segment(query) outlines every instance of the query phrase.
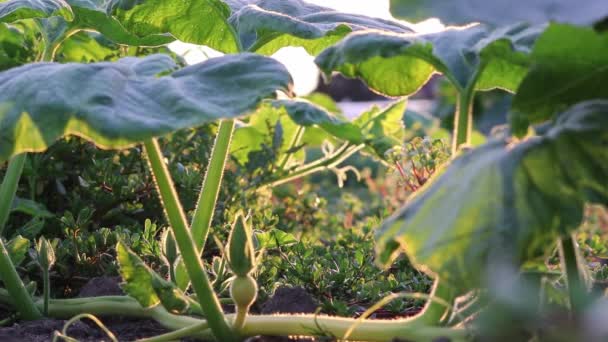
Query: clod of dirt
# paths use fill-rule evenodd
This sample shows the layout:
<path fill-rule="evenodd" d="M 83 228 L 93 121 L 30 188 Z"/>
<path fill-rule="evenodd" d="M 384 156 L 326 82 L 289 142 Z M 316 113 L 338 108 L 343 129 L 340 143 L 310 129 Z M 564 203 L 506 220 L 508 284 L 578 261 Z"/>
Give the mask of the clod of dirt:
<path fill-rule="evenodd" d="M 80 290 L 78 297 L 82 298 L 87 297 L 112 296 L 119 295 L 124 295 L 124 293 L 120 287 L 121 277 L 96 277 L 90 279 Z"/>
<path fill-rule="evenodd" d="M 273 295 L 262 307 L 261 313 L 265 314 L 284 313 L 288 314 L 303 313 L 314 313 L 318 305 L 312 296 L 305 291 L 302 287 L 289 287 L 283 286 L 276 289 Z M 259 336 L 248 339 L 247 342 L 309 342 L 315 340 L 308 338 L 293 338 L 269 336 Z"/>
<path fill-rule="evenodd" d="M 262 314 L 285 313 L 314 313 L 318 305 L 311 295 L 306 292 L 302 287 L 289 287 L 283 286 L 276 289 L 274 295 L 267 301 L 264 304 L 261 311 Z"/>

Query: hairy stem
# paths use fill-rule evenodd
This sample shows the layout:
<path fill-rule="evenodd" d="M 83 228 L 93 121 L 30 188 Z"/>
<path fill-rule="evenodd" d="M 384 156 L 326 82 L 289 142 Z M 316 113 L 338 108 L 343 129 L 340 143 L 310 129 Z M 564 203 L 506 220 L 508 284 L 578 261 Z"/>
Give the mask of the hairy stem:
<path fill-rule="evenodd" d="M 560 239 L 560 256 L 562 264 L 562 268 L 566 276 L 568 290 L 571 309 L 574 313 L 581 313 L 585 308 L 587 300 L 587 291 L 582 266 L 579 262 L 578 249 L 578 245 L 573 235 Z"/>
<path fill-rule="evenodd" d="M 0 238 L 0 274 L 3 282 L 10 296 L 9 299 L 16 303 L 15 307 L 23 319 L 28 320 L 33 320 L 42 318 L 42 316 L 19 276 L 12 262 L 3 242 L 2 238 Z"/>
<path fill-rule="evenodd" d="M 454 121 L 454 125 L 452 149 L 452 154 L 455 155 L 461 145 L 466 144 L 470 144 L 472 129 L 472 110 L 474 95 L 474 90 L 471 86 L 459 93 Z"/>
<path fill-rule="evenodd" d="M 15 156 L 10 159 L 7 170 L 0 188 L 0 236 L 3 234 L 10 212 L 12 205 L 18 186 L 19 180 L 21 176 L 25 162 L 28 154 L 24 153 Z"/>
<path fill-rule="evenodd" d="M 49 271 L 47 268 L 43 268 L 42 272 L 43 282 L 43 311 L 42 311 L 44 316 L 48 315 L 48 309 L 50 297 L 50 282 Z"/>
<path fill-rule="evenodd" d="M 358 323 L 357 319 L 308 314 L 306 315 L 249 315 L 241 330 L 241 336 L 271 335 L 280 336 L 296 335 L 307 336 L 327 335 L 341 338 L 350 330 L 349 340 L 393 341 L 395 337 L 408 340 L 419 341 L 432 341 L 444 337 L 453 342 L 466 341 L 469 336 L 465 330 L 441 327 L 431 327 L 415 319 L 377 320 L 365 320 L 352 329 L 353 324 Z M 120 296 L 109 296 L 107 297 L 63 299 L 50 301 L 49 316 L 55 318 L 68 318 L 84 312 L 99 316 L 111 316 L 118 315 L 134 317 L 146 317 L 156 320 L 168 329 L 178 331 L 187 328 L 190 335 L 202 338 L 211 338 L 210 331 L 205 329 L 205 320 L 171 314 L 160 306 L 144 309 L 132 298 Z M 9 294 L 0 288 L 0 302 L 9 304 Z M 227 315 L 228 319 L 233 320 L 236 315 Z M 43 304 L 37 300 L 37 304 L 40 308 Z"/>
<path fill-rule="evenodd" d="M 169 173 L 164 163 L 164 159 L 157 141 L 153 138 L 144 142 L 144 145 L 152 172 L 154 176 L 163 206 L 172 229 L 188 275 L 202 307 L 208 320 L 209 325 L 215 336 L 222 341 L 236 341 L 237 339 L 226 321 L 218 299 L 205 272 L 193 239 L 187 226 L 186 219 Z"/>
<path fill-rule="evenodd" d="M 203 182 L 196 209 L 193 218 L 191 228 L 196 246 L 201 254 L 207 239 L 219 192 L 220 185 L 222 181 L 226 162 L 228 157 L 230 144 L 235 125 L 234 120 L 225 120 L 220 122 L 218 133 L 212 151 L 211 157 Z"/>

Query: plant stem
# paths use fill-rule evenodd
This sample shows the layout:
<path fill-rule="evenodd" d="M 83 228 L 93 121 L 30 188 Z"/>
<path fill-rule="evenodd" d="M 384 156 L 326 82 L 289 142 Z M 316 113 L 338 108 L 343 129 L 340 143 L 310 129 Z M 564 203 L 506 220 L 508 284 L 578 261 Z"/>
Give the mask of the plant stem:
<path fill-rule="evenodd" d="M 199 332 L 207 329 L 207 322 L 203 322 L 194 325 L 171 332 L 149 338 L 146 338 L 135 341 L 138 342 L 161 342 L 176 341 L 181 339 L 187 337 L 191 336 Z"/>
<path fill-rule="evenodd" d="M 64 299 L 50 301 L 49 312 L 50 317 L 64 319 L 85 312 L 97 316 L 111 316 L 118 315 L 134 317 L 145 317 L 154 319 L 170 330 L 178 330 L 188 328 L 193 336 L 210 338 L 209 330 L 203 330 L 206 321 L 186 316 L 180 316 L 169 313 L 161 306 L 145 309 L 140 306 L 134 299 L 124 296 L 109 296 L 107 297 Z M 241 331 L 242 336 L 271 335 L 280 336 L 294 335 L 313 336 L 321 334 L 330 335 L 340 338 L 358 321 L 353 318 L 344 318 L 310 314 L 306 315 L 249 315 Z M 430 327 L 414 319 L 399 319 L 395 320 L 364 320 L 353 329 L 348 340 L 393 341 L 395 337 L 403 339 L 418 341 L 432 341 L 442 337 L 449 338 L 452 342 L 466 341 L 468 337 L 466 330 L 441 327 Z M 0 302 L 10 303 L 10 295 L 0 288 Z M 43 304 L 38 300 L 37 304 L 40 308 Z M 227 315 L 229 319 L 233 319 L 235 315 Z"/>
<path fill-rule="evenodd" d="M 34 320 L 42 318 L 42 316 L 19 276 L 13 264 L 2 240 L 0 237 L 0 271 L 1 277 L 13 303 L 16 303 L 15 307 L 23 319 L 28 320 Z"/>
<path fill-rule="evenodd" d="M 436 298 L 440 301 L 428 300 L 422 312 L 411 319 L 428 326 L 436 326 L 445 323 L 450 317 L 451 308 L 446 307 L 442 302 L 453 304 L 454 299 L 456 298 L 456 294 L 451 287 L 436 279 L 430 295 L 432 298 Z"/>
<path fill-rule="evenodd" d="M 581 313 L 585 308 L 587 300 L 587 291 L 584 276 L 579 262 L 578 249 L 578 245 L 573 235 L 560 239 L 560 255 L 563 271 L 565 272 L 568 290 L 571 309 L 574 313 Z"/>
<path fill-rule="evenodd" d="M 200 254 L 202 254 L 208 235 L 216 204 L 227 158 L 229 153 L 229 148 L 235 124 L 233 120 L 224 120 L 220 123 L 217 136 L 213 147 L 210 161 L 204 178 L 195 213 L 194 214 L 191 226 L 192 234 L 194 238 L 195 244 Z"/>
<path fill-rule="evenodd" d="M 157 141 L 153 139 L 145 140 L 144 145 L 153 175 L 166 213 L 184 262 L 187 273 L 191 280 L 199 302 L 204 311 L 214 335 L 221 341 L 236 341 L 237 339 L 226 321 L 218 299 L 205 272 L 198 252 L 187 225 L 185 216 L 169 173 L 164 163 L 164 159 Z"/>
<path fill-rule="evenodd" d="M 279 164 L 279 170 L 283 171 L 291 159 L 292 153 L 288 153 L 287 151 L 290 151 L 296 147 L 300 142 L 303 136 L 305 131 L 305 127 L 303 126 L 298 126 L 295 134 L 290 144 L 288 149 L 285 151 L 286 153 Z"/>
<path fill-rule="evenodd" d="M 461 92 L 460 92 L 458 97 L 454 122 L 453 140 L 452 147 L 452 155 L 455 155 L 461 145 L 466 144 L 470 144 L 472 129 L 472 110 L 474 95 L 474 91 L 473 87 L 468 87 Z"/>
<path fill-rule="evenodd" d="M 330 156 L 329 156 L 303 166 L 297 169 L 293 172 L 279 179 L 260 185 L 260 188 L 269 187 L 274 187 L 305 176 L 336 166 L 343 162 L 346 159 L 364 147 L 364 145 L 354 146 L 347 144 L 345 144 Z"/>
<path fill-rule="evenodd" d="M 244 308 L 236 306 L 236 315 L 235 319 L 233 323 L 233 328 L 239 331 L 242 329 L 245 323 L 246 319 L 248 315 L 248 309 L 250 308 Z"/>
<path fill-rule="evenodd" d="M 18 187 L 18 183 L 22 173 L 25 162 L 27 158 L 27 153 L 22 153 L 11 158 L 9 162 L 7 170 L 0 188 L 0 236 L 3 234 L 10 212 L 15 195 Z"/>
<path fill-rule="evenodd" d="M 42 271 L 43 283 L 43 315 L 47 316 L 48 314 L 48 309 L 50 297 L 50 285 L 49 270 L 45 268 L 44 267 Z"/>
<path fill-rule="evenodd" d="M 317 336 L 321 335 L 332 336 L 338 339 L 343 338 L 352 325 L 356 323 L 356 319 L 325 316 L 305 315 L 294 315 L 256 316 L 249 316 L 241 331 L 243 336 L 269 335 L 274 336 L 291 336 L 295 335 L 308 336 Z M 357 341 L 395 341 L 396 339 L 422 342 L 427 341 L 434 341 L 443 337 L 453 342 L 467 340 L 467 332 L 462 329 L 426 326 L 410 320 L 400 319 L 396 320 L 366 320 L 360 324 L 350 333 L 348 340 Z"/>

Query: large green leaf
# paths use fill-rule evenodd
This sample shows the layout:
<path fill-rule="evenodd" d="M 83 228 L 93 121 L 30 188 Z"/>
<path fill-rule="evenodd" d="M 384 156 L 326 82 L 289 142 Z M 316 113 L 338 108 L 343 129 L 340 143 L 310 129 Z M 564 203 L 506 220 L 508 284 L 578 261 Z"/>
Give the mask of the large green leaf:
<path fill-rule="evenodd" d="M 403 144 L 406 134 L 404 123 L 404 119 L 405 109 L 407 104 L 407 100 L 401 100 L 383 109 L 375 107 L 365 112 L 355 119 L 353 123 L 359 127 L 365 139 L 367 147 L 367 151 L 376 155 L 381 159 L 385 159 L 385 155 L 388 150 Z"/>
<path fill-rule="evenodd" d="M 232 156 L 238 160 L 243 166 L 249 159 L 249 154 L 253 151 L 258 151 L 262 150 L 262 145 L 265 144 L 276 149 L 278 159 L 288 153 L 297 134 L 298 126 L 289 116 L 285 111 L 273 107 L 267 104 L 264 104 L 249 116 L 249 122 L 238 126 L 235 131 L 231 147 Z M 303 159 L 303 153 L 300 153 L 299 160 Z"/>
<path fill-rule="evenodd" d="M 244 41 L 244 45 L 259 53 L 269 55 L 286 46 L 303 46 L 311 55 L 316 55 L 325 48 L 337 42 L 349 33 L 357 30 L 373 29 L 400 33 L 413 32 L 410 28 L 398 22 L 351 14 L 340 13 L 332 9 L 307 3 L 301 0 L 229 0 L 228 2 L 234 12 L 230 20 Z"/>
<path fill-rule="evenodd" d="M 496 25 L 507 25 L 522 21 L 534 24 L 541 24 L 551 21 L 566 22 L 576 24 L 591 24 L 608 15 L 608 5 L 605 0 L 588 0 L 581 2 L 565 0 L 451 0 L 390 0 L 391 13 L 397 17 L 412 21 L 424 20 L 430 17 L 438 17 L 443 23 L 460 25 L 475 22 L 481 22 Z"/>
<path fill-rule="evenodd" d="M 606 84 L 608 77 L 608 33 L 596 33 L 592 29 L 558 24 L 553 24 L 538 38 L 531 55 L 534 65 L 519 87 L 513 103 L 513 112 L 510 118 L 514 132 L 519 135 L 525 134 L 529 125 L 550 119 L 555 114 L 576 103 L 586 100 L 599 98 L 608 99 L 608 88 Z"/>
<path fill-rule="evenodd" d="M 608 204 L 608 116 L 608 101 L 593 101 L 580 104 L 561 115 L 546 135 L 530 138 L 520 143 L 513 143 L 508 140 L 493 141 L 458 158 L 399 211 L 385 222 L 377 234 L 377 249 L 381 263 L 388 263 L 400 250 L 404 250 L 415 264 L 462 292 L 482 286 L 489 267 L 499 259 L 518 265 L 549 253 L 555 244 L 556 238 L 577 228 L 582 221 L 584 205 L 587 201 Z"/>
<path fill-rule="evenodd" d="M 12 262 L 14 266 L 19 266 L 25 259 L 28 251 L 30 247 L 30 241 L 26 238 L 20 235 L 18 235 L 13 238 L 6 244 L 6 248 Z"/>
<path fill-rule="evenodd" d="M 367 151 L 383 159 L 385 152 L 389 149 L 402 144 L 405 137 L 405 132 L 403 118 L 406 105 L 406 100 L 399 101 L 383 109 L 375 107 L 365 112 L 352 122 L 346 120 L 333 115 L 323 108 L 307 101 L 275 100 L 271 102 L 274 107 L 284 109 L 297 124 L 308 127 L 313 125 L 321 128 L 332 137 L 348 142 L 354 145 L 366 144 Z"/>
<path fill-rule="evenodd" d="M 389 96 L 401 96 L 415 93 L 436 72 L 444 74 L 456 87 L 463 89 L 468 86 L 473 86 L 479 90 L 501 88 L 512 92 L 516 89 L 528 68 L 528 54 L 533 42 L 544 27 L 530 27 L 518 25 L 492 30 L 482 24 L 459 28 L 449 28 L 442 32 L 422 35 L 367 31 L 353 33 L 339 43 L 322 52 L 315 61 L 328 76 L 334 71 L 339 71 L 348 77 L 359 77 L 373 89 Z"/>
<path fill-rule="evenodd" d="M 111 61 L 119 58 L 119 46 L 109 41 L 101 34 L 94 32 L 78 32 L 62 42 L 55 56 L 55 61 L 66 62 L 66 61 L 73 62 L 89 63 L 103 61 Z"/>
<path fill-rule="evenodd" d="M 26 46 L 26 38 L 20 29 L 10 24 L 0 23 L 0 71 L 23 64 L 29 59 L 29 52 Z"/>
<path fill-rule="evenodd" d="M 133 1 L 117 0 L 113 1 L 101 0 L 49 0 L 27 1 L 22 0 L 13 2 L 34 3 L 59 3 L 67 6 L 70 16 L 64 15 L 68 20 L 74 19 L 69 23 L 63 23 L 63 28 L 53 27 L 55 31 L 71 32 L 79 30 L 91 30 L 99 32 L 116 43 L 135 46 L 157 46 L 169 43 L 177 39 L 190 43 L 209 46 L 217 50 L 227 53 L 235 53 L 240 51 L 240 42 L 232 27 L 228 22 L 230 14 L 230 8 L 223 2 L 219 0 L 153 0 Z"/>
<path fill-rule="evenodd" d="M 117 255 L 117 260 L 120 266 L 120 274 L 125 283 L 122 284 L 122 289 L 130 296 L 137 300 L 142 307 L 147 308 L 162 304 L 168 311 L 176 313 L 183 313 L 188 309 L 189 303 L 188 299 L 176 285 L 162 278 L 151 269 L 133 252 L 122 242 L 119 242 L 116 247 Z"/>
<path fill-rule="evenodd" d="M 255 108 L 262 99 L 274 96 L 276 90 L 286 90 L 291 85 L 291 78 L 283 65 L 273 59 L 253 54 L 239 54 L 214 58 L 202 63 L 184 68 L 167 76 L 157 77 L 158 73 L 168 73 L 176 69 L 175 63 L 166 55 L 152 55 L 145 58 L 124 58 L 114 63 L 76 64 L 38 63 L 10 69 L 0 74 L 0 160 L 5 160 L 15 154 L 27 151 L 43 151 L 57 139 L 70 134 L 82 136 L 105 148 L 124 148 L 151 137 L 163 135 L 180 129 L 197 126 L 214 120 L 239 116 Z"/>
<path fill-rule="evenodd" d="M 62 0 L 8 0 L 4 1 L 0 1 L 0 22 L 11 22 L 22 19 L 47 17 L 55 15 L 63 16 L 68 20 L 72 20 L 72 13 L 70 7 L 66 1 Z"/>
<path fill-rule="evenodd" d="M 311 126 L 315 125 L 320 127 L 331 135 L 343 140 L 348 141 L 354 144 L 360 144 L 364 142 L 364 138 L 360 130 L 357 126 L 330 113 L 323 108 L 305 100 L 275 100 L 271 102 L 273 107 L 285 110 L 288 115 L 299 125 L 304 126 Z"/>

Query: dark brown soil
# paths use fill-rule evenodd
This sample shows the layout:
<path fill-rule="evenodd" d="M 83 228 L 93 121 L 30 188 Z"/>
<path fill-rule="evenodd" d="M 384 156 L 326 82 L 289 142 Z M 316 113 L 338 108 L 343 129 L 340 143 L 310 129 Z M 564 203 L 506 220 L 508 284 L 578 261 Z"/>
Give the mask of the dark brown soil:
<path fill-rule="evenodd" d="M 278 287 L 273 295 L 262 307 L 261 314 L 288 313 L 292 314 L 297 313 L 314 313 L 318 306 L 317 302 L 301 287 Z"/>

